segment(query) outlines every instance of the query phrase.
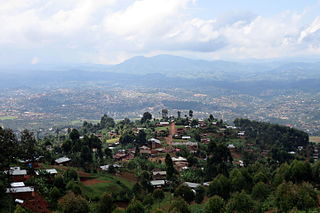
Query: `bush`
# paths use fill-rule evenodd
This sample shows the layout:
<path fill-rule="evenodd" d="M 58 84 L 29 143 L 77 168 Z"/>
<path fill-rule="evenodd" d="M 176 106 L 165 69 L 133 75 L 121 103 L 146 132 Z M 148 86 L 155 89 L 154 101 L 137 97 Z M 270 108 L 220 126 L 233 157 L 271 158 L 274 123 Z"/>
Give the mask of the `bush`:
<path fill-rule="evenodd" d="M 183 185 L 178 186 L 175 191 L 174 194 L 175 196 L 179 196 L 183 198 L 185 201 L 189 203 L 194 200 L 195 196 L 194 192 L 187 186 L 182 184 Z"/>
<path fill-rule="evenodd" d="M 224 204 L 224 200 L 219 196 L 216 195 L 210 198 L 209 199 L 205 206 L 205 212 L 208 213 L 221 213 L 223 212 Z"/>
<path fill-rule="evenodd" d="M 136 200 L 133 200 L 129 205 L 125 212 L 126 213 L 144 213 L 145 211 L 143 206 L 140 201 Z"/>
<path fill-rule="evenodd" d="M 98 205 L 97 209 L 97 213 L 110 213 L 115 209 L 115 205 L 114 205 L 112 197 L 108 194 L 104 194 L 101 198 Z"/>
<path fill-rule="evenodd" d="M 83 197 L 79 195 L 75 195 L 73 192 L 69 192 L 59 200 L 59 207 L 63 213 L 88 213 L 89 211 L 89 207 L 88 203 Z"/>

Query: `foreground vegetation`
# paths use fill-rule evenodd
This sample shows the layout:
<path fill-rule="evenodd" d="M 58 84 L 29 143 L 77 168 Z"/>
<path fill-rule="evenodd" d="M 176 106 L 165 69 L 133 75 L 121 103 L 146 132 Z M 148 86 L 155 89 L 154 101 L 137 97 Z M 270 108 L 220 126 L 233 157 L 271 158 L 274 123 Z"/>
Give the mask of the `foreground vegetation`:
<path fill-rule="evenodd" d="M 105 114 L 97 124 L 84 122 L 80 129 L 69 129 L 66 135 L 54 135 L 38 140 L 27 129 L 18 137 L 9 129 L 0 128 L 0 171 L 4 171 L 15 165 L 27 169 L 29 176 L 25 182 L 26 186 L 34 186 L 35 191 L 41 195 L 48 204 L 48 211 L 65 213 L 112 212 L 141 213 L 145 212 L 218 213 L 297 212 L 317 212 L 319 205 L 320 167 L 317 154 L 318 144 L 309 143 L 309 137 L 305 132 L 283 126 L 237 118 L 234 122 L 235 126 L 230 126 L 212 116 L 204 120 L 194 119 L 192 110 L 183 119 L 179 113 L 177 118 L 168 117 L 168 111 L 162 110 L 162 120 L 153 119 L 151 113 L 145 112 L 141 120 L 133 122 L 128 119 L 116 122 Z M 26 206 L 13 203 L 14 195 L 4 193 L 12 179 L 5 171 L 1 176 L 0 187 L 0 208 L 2 212 L 29 212 Z M 155 178 L 152 171 L 165 171 L 164 184 L 159 187 L 152 185 Z M 55 165 L 55 159 L 65 155 L 72 160 L 65 165 Z M 36 170 L 54 168 L 59 172 L 53 176 L 46 173 L 35 174 Z M 185 159 L 184 166 L 180 167 L 171 157 Z M 151 138 L 156 138 L 161 142 L 157 146 L 160 151 L 153 147 Z M 159 126 L 160 122 L 170 122 L 164 126 Z M 102 170 L 101 165 L 108 165 L 108 169 Z M 145 147 L 149 147 L 150 153 L 145 152 Z M 126 156 L 121 159 L 116 156 Z"/>

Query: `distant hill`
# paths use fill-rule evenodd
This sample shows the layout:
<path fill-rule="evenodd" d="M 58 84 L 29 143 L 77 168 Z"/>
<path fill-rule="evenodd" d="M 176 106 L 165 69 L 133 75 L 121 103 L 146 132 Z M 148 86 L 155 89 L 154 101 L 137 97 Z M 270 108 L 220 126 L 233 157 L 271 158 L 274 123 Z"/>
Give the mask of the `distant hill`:
<path fill-rule="evenodd" d="M 136 84 L 146 86 L 155 83 L 165 82 L 166 86 L 183 85 L 183 86 L 192 85 L 202 86 L 215 84 L 230 89 L 237 89 L 242 88 L 246 90 L 251 90 L 260 86 L 270 88 L 274 85 L 276 87 L 284 87 L 290 89 L 302 82 L 304 87 L 317 86 L 320 78 L 320 62 L 314 63 L 277 61 L 244 63 L 223 61 L 219 60 L 214 61 L 196 60 L 176 56 L 166 55 L 159 55 L 152 57 L 134 57 L 117 65 L 79 64 L 45 65 L 45 64 L 30 65 L 0 66 L 0 87 L 38 86 L 42 84 L 62 84 L 66 82 L 91 81 L 106 81 L 112 84 Z M 308 85 L 311 80 L 312 84 Z"/>

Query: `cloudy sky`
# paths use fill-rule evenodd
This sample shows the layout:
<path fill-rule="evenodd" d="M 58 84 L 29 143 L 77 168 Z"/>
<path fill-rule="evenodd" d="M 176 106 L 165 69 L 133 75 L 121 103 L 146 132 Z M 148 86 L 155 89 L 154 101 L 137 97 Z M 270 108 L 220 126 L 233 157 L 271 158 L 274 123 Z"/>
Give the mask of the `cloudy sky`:
<path fill-rule="evenodd" d="M 161 54 L 171 54 L 195 58 L 235 60 L 248 59 L 261 59 L 295 57 L 315 57 L 320 56 L 320 0 L 206 0 L 45 0 L 0 0 L 0 64 L 94 63 L 109 64 L 118 63 L 131 57 L 139 55 L 150 56 Z"/>

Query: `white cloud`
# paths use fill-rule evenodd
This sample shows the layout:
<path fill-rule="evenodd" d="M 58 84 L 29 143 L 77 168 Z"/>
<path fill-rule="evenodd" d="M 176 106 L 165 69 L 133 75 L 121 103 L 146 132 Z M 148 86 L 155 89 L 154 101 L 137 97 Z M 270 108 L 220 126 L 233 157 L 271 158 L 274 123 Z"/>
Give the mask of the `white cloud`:
<path fill-rule="evenodd" d="M 40 59 L 39 61 L 39 58 L 36 56 L 32 58 L 31 63 L 32 64 L 34 65 L 39 63 Z"/>
<path fill-rule="evenodd" d="M 60 58 L 74 62 L 76 55 L 80 62 L 111 63 L 118 62 L 135 55 L 149 55 L 156 52 L 177 53 L 183 53 L 184 55 L 207 58 L 266 58 L 314 54 L 320 54 L 320 17 L 314 17 L 311 22 L 305 21 L 310 19 L 307 12 L 296 13 L 287 11 L 272 17 L 266 17 L 245 13 L 234 14 L 220 18 L 202 19 L 189 13 L 189 9 L 197 5 L 194 0 L 70 0 L 49 0 L 45 1 L 37 0 L 0 0 L 0 48 L 4 51 L 9 48 L 16 49 L 21 48 L 30 55 L 48 55 L 47 59 L 41 56 L 41 61 L 45 62 L 54 60 L 48 52 L 61 52 Z"/>

